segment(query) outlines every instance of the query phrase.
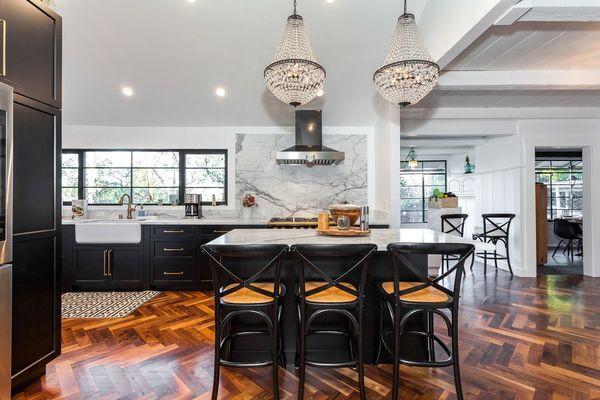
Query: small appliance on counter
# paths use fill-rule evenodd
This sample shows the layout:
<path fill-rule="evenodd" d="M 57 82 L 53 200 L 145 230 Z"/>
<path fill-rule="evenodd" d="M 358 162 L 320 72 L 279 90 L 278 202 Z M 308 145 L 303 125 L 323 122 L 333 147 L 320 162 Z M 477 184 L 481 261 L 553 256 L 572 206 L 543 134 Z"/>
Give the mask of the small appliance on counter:
<path fill-rule="evenodd" d="M 203 218 L 201 205 L 202 201 L 202 196 L 198 194 L 187 194 L 184 196 L 185 212 L 185 218 L 194 219 Z"/>

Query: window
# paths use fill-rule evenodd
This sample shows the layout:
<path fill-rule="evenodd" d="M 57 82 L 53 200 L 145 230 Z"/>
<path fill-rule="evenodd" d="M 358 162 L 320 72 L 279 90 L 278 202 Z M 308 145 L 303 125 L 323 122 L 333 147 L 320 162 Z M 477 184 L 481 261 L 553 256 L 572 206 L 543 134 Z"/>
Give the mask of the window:
<path fill-rule="evenodd" d="M 63 152 L 63 203 L 68 204 L 74 198 L 86 198 L 89 204 L 104 205 L 117 204 L 124 192 L 130 195 L 134 204 L 157 204 L 160 200 L 165 204 L 170 204 L 173 197 L 182 202 L 185 193 L 195 193 L 202 194 L 203 204 L 211 204 L 213 193 L 218 204 L 227 204 L 226 188 L 227 184 L 227 150 L 190 151 L 168 150 L 71 150 Z"/>
<path fill-rule="evenodd" d="M 582 160 L 537 160 L 536 162 L 536 182 L 545 183 L 548 187 L 548 219 L 551 220 L 567 216 L 582 217 L 583 213 L 583 193 Z"/>
<path fill-rule="evenodd" d="M 447 184 L 446 173 L 446 161 L 419 161 L 417 167 L 413 169 L 409 167 L 407 162 L 402 162 L 400 178 L 401 192 L 400 196 L 401 202 L 401 223 L 427 223 L 428 199 L 436 188 L 445 193 Z"/>

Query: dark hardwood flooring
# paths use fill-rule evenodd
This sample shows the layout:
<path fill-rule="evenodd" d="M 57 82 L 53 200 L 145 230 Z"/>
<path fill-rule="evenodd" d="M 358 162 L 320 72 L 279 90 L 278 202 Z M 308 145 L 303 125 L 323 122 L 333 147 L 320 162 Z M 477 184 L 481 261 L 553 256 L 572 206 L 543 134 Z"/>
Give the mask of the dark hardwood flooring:
<path fill-rule="evenodd" d="M 569 399 L 582 400 L 600 399 L 600 279 L 575 276 L 541 276 L 535 279 L 512 278 L 502 271 L 483 277 L 481 269 L 476 269 L 474 274 L 467 274 L 462 300 L 460 345 L 465 397 L 469 399 L 500 400 L 516 399 L 549 400 Z M 63 355 L 48 365 L 46 376 L 19 395 L 15 399 L 209 399 L 212 380 L 213 346 L 213 309 L 211 295 L 197 292 L 165 292 L 149 302 L 128 318 L 95 320 L 64 320 L 62 332 Z M 455 399 L 451 368 L 433 370 L 404 367 L 401 371 L 401 399 Z M 350 369 L 328 370 L 308 368 L 306 398 L 313 400 L 336 399 L 357 399 L 356 373 Z M 220 399 L 270 399 L 271 383 L 269 369 L 224 369 L 221 380 Z M 392 372 L 387 365 L 379 368 L 370 366 L 366 370 L 369 399 L 388 399 Z M 282 371 L 280 375 L 284 399 L 296 398 L 297 381 L 293 370 Z"/>

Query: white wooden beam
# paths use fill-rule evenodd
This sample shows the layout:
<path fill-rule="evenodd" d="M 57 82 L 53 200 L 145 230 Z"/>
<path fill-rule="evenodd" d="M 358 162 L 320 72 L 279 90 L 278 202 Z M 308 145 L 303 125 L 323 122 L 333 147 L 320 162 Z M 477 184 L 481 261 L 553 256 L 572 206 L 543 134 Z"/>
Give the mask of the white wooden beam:
<path fill-rule="evenodd" d="M 523 0 L 512 7 L 509 11 L 496 21 L 495 25 L 511 25 L 517 21 L 524 22 L 528 21 L 543 22 L 591 22 L 600 21 L 600 2 L 597 0 Z"/>
<path fill-rule="evenodd" d="M 438 90 L 600 90 L 600 70 L 580 70 L 564 71 L 559 71 L 447 71 L 441 77 L 437 87 Z"/>

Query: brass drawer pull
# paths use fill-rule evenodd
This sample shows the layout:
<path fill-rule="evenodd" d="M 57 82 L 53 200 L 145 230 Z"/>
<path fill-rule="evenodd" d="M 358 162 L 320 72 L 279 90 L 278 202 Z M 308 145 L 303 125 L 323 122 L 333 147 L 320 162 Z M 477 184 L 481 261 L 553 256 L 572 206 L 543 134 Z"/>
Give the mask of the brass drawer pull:
<path fill-rule="evenodd" d="M 175 275 L 179 276 L 184 275 L 184 272 L 163 272 L 163 275 Z"/>
<path fill-rule="evenodd" d="M 112 255 L 112 250 L 108 250 L 107 261 L 107 273 L 109 277 L 112 276 L 112 270 L 111 272 L 112 265 L 111 261 Z"/>
<path fill-rule="evenodd" d="M 107 271 L 107 256 L 108 250 L 104 250 L 103 255 L 103 276 L 108 276 Z"/>
<path fill-rule="evenodd" d="M 184 251 L 184 248 L 163 248 L 163 251 L 168 252 L 179 252 Z"/>
<path fill-rule="evenodd" d="M 182 229 L 178 230 L 163 230 L 164 233 L 184 233 L 184 230 Z"/>
<path fill-rule="evenodd" d="M 227 233 L 231 231 L 228 230 L 213 230 L 213 233 Z"/>

